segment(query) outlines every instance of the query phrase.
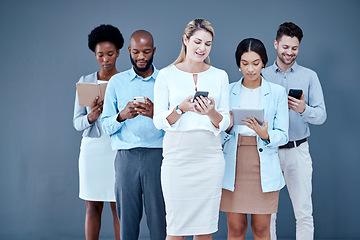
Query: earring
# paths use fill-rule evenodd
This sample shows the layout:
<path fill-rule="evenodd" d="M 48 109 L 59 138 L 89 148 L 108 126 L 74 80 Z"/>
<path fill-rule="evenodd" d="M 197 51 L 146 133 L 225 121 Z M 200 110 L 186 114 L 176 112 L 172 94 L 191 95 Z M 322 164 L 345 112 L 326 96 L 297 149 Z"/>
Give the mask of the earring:
<path fill-rule="evenodd" d="M 240 71 L 238 72 L 241 72 L 241 68 L 237 69 Z"/>

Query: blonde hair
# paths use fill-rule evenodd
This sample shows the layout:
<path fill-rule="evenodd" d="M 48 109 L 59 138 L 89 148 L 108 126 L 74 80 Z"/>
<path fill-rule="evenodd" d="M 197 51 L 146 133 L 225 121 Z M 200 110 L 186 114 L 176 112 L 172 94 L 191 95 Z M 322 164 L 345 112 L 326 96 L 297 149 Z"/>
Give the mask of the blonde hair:
<path fill-rule="evenodd" d="M 184 35 L 189 39 L 196 31 L 200 30 L 204 30 L 208 31 L 214 38 L 214 30 L 210 23 L 207 20 L 203 19 L 194 19 L 187 24 Z M 183 62 L 186 56 L 186 47 L 182 39 L 182 47 L 180 53 L 178 57 L 171 65 L 174 65 Z M 204 61 L 205 63 L 210 64 L 210 60 L 209 55 Z"/>

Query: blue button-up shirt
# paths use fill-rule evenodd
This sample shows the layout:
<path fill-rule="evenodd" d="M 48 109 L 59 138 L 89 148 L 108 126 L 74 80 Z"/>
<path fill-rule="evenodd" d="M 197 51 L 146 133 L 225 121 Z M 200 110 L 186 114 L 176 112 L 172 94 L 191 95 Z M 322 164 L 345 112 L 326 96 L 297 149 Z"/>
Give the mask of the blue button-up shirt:
<path fill-rule="evenodd" d="M 286 72 L 282 72 L 280 68 L 277 66 L 276 63 L 262 70 L 262 74 L 267 81 L 275 83 L 284 86 L 288 93 L 290 89 L 302 89 L 304 93 L 306 108 L 302 114 L 290 110 L 289 115 L 289 140 L 294 141 L 309 137 L 310 133 L 309 124 L 314 124 L 318 125 L 323 123 L 326 119 L 327 115 L 324 101 L 323 92 L 317 74 L 310 69 L 300 66 L 295 62 Z"/>
<path fill-rule="evenodd" d="M 103 110 L 101 117 L 102 126 L 105 133 L 111 136 L 112 149 L 116 150 L 123 149 L 129 149 L 138 147 L 153 148 L 162 148 L 162 144 L 164 132 L 155 128 L 153 120 L 148 117 L 139 115 L 132 119 L 128 119 L 122 122 L 117 121 L 118 114 L 124 109 L 128 102 L 132 101 L 133 97 L 143 96 L 148 97 L 152 102 L 154 97 L 154 85 L 158 72 L 158 70 L 153 66 L 154 70 L 153 74 L 145 79 L 138 75 L 137 75 L 133 68 L 115 75 L 109 80 L 105 95 Z"/>

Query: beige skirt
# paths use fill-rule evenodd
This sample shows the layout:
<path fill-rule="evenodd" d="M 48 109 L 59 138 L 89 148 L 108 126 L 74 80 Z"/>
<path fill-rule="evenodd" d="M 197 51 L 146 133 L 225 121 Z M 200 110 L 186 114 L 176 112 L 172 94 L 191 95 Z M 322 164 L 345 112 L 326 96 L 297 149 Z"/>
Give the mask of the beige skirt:
<path fill-rule="evenodd" d="M 269 214 L 277 212 L 278 205 L 279 191 L 264 193 L 262 193 L 260 171 L 260 160 L 257 148 L 256 136 L 239 136 L 237 151 L 235 186 L 234 192 L 223 189 L 220 207 L 220 211 L 247 214 Z"/>
<path fill-rule="evenodd" d="M 199 131 L 177 132 L 167 131 L 164 138 L 163 147 L 163 162 L 161 170 L 161 180 L 166 210 L 167 234 L 173 236 L 202 235 L 216 232 L 218 228 L 219 208 L 222 190 L 222 184 L 225 167 L 225 162 L 221 147 L 221 141 L 220 136 L 215 136 L 211 131 L 197 130 Z"/>

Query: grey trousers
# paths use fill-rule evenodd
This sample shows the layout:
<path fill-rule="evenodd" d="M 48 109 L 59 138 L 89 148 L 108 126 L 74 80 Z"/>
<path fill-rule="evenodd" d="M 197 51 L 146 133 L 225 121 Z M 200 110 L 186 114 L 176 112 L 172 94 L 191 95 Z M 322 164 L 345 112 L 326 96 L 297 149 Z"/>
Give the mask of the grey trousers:
<path fill-rule="evenodd" d="M 160 176 L 162 160 L 162 149 L 156 148 L 134 148 L 127 150 L 118 150 L 115 161 L 115 190 L 117 211 L 120 222 L 120 236 L 121 240 L 137 240 L 139 236 L 140 223 L 143 213 L 143 205 L 147 218 L 147 223 L 149 230 L 151 240 L 165 240 L 166 236 L 166 230 L 165 209 L 161 185 L 161 181 Z"/>

